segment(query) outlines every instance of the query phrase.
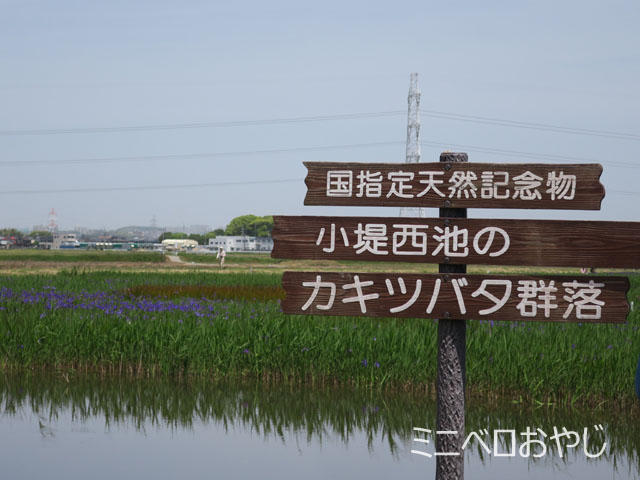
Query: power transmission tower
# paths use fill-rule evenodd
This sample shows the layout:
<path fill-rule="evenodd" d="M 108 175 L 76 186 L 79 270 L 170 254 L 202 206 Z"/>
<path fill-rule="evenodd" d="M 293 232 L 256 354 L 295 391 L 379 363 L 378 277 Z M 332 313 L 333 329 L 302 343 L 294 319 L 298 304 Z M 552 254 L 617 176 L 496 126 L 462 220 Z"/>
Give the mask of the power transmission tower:
<path fill-rule="evenodd" d="M 54 208 L 51 208 L 50 212 L 49 213 L 49 218 L 50 220 L 48 225 L 47 228 L 50 233 L 56 233 L 58 230 L 58 226 L 56 222 L 56 216 L 57 216 L 56 212 Z"/>
<path fill-rule="evenodd" d="M 418 88 L 418 73 L 411 73 L 410 78 L 410 87 L 408 97 L 408 114 L 407 129 L 406 152 L 406 163 L 419 163 L 421 155 L 420 150 L 419 136 L 420 124 L 419 112 L 420 96 L 420 92 Z M 400 217 L 426 217 L 426 209 L 417 207 L 403 207 L 400 211 Z"/>

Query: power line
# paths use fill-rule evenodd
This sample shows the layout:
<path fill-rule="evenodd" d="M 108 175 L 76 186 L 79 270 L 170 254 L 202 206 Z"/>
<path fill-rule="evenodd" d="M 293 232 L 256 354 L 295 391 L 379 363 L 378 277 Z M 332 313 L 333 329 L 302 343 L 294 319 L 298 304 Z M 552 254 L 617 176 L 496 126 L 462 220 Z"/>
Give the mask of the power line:
<path fill-rule="evenodd" d="M 126 132 L 133 131 L 146 131 L 180 129 L 209 128 L 244 126 L 276 124 L 282 124 L 342 120 L 383 117 L 390 116 L 403 115 L 405 111 L 383 111 L 378 112 L 332 115 L 265 119 L 199 123 L 151 125 L 128 126 L 102 127 L 55 129 L 8 130 L 0 130 L 0 136 L 21 135 L 36 135 L 69 134 Z"/>
<path fill-rule="evenodd" d="M 92 188 L 43 189 L 37 190 L 24 190 L 0 191 L 0 195 L 19 195 L 28 194 L 33 195 L 37 194 L 64 193 L 86 193 L 105 192 L 128 191 L 138 191 L 161 190 L 172 189 L 195 188 L 227 187 L 234 186 L 243 186 L 269 184 L 291 183 L 298 182 L 302 183 L 304 179 L 298 178 L 292 178 L 290 179 L 258 180 L 254 181 L 221 182 L 213 183 L 191 184 L 145 186 L 100 187 Z M 616 194 L 634 196 L 639 196 L 640 192 L 636 191 L 607 190 L 607 194 Z"/>
<path fill-rule="evenodd" d="M 585 157 L 554 154 L 536 153 L 513 150 L 509 150 L 487 147 L 439 142 L 420 142 L 424 146 L 429 146 L 443 148 L 455 147 L 471 151 L 476 151 L 480 153 L 487 153 L 512 157 L 515 156 L 534 159 L 540 159 L 576 162 L 599 163 L 612 166 L 628 168 L 640 168 L 639 164 L 630 162 L 606 161 Z"/>
<path fill-rule="evenodd" d="M 140 162 L 157 161 L 177 159 L 187 160 L 226 157 L 237 157 L 295 153 L 319 151 L 345 150 L 389 146 L 405 144 L 401 141 L 375 142 L 322 146 L 300 147 L 244 151 L 165 155 L 112 157 L 22 161 L 6 161 L 0 162 L 0 167 L 7 166 L 31 166 L 54 165 L 75 165 L 105 163 Z M 439 141 L 421 141 L 419 145 L 442 148 L 457 148 L 465 150 L 511 157 L 519 157 L 537 160 L 548 160 L 568 162 L 602 163 L 606 165 L 627 168 L 640 168 L 640 165 L 632 162 L 606 161 L 585 157 L 554 154 L 539 153 L 451 143 Z"/>
<path fill-rule="evenodd" d="M 194 154 L 180 154 L 170 155 L 148 156 L 115 157 L 105 158 L 91 158 L 69 159 L 22 161 L 8 161 L 0 162 L 0 166 L 58 165 L 65 164 L 79 164 L 112 163 L 139 161 L 151 161 L 175 159 L 200 159 L 221 157 L 264 155 L 306 152 L 315 151 L 366 148 L 402 144 L 405 142 L 399 141 L 390 141 L 386 142 L 378 142 L 324 146 L 301 147 L 259 150 L 240 151 L 232 152 L 221 152 Z"/>
<path fill-rule="evenodd" d="M 193 188 L 242 186 L 264 184 L 273 184 L 299 182 L 304 182 L 299 178 L 287 179 L 263 180 L 247 181 L 224 182 L 193 184 L 145 186 L 133 186 L 111 187 L 79 188 L 55 189 L 25 190 L 0 191 L 0 195 L 44 194 L 47 193 L 76 193 L 99 192 L 132 191 L 131 190 L 139 191 L 172 189 Z"/>
<path fill-rule="evenodd" d="M 170 130 L 176 129 L 211 128 L 277 124 L 284 124 L 383 117 L 404 115 L 405 111 L 399 110 L 390 111 L 301 117 L 294 117 L 216 122 L 143 125 L 103 127 L 43 129 L 8 130 L 0 130 L 0 136 L 72 134 L 125 132 Z M 422 109 L 420 113 L 427 117 L 491 125 L 538 130 L 559 133 L 571 134 L 640 141 L 640 135 L 630 133 L 562 126 L 544 123 L 529 122 L 498 118 Z"/>
<path fill-rule="evenodd" d="M 422 115 L 434 118 L 462 121 L 467 122 L 511 127 L 571 134 L 612 138 L 636 141 L 640 141 L 640 135 L 627 133 L 590 129 L 560 126 L 551 124 L 527 122 L 496 118 L 437 111 L 431 110 L 421 110 Z"/>

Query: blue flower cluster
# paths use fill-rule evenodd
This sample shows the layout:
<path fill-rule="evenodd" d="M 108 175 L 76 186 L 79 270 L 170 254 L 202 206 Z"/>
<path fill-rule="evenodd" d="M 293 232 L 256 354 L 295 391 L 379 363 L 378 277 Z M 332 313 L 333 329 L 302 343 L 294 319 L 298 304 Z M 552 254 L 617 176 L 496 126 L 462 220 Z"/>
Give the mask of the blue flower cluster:
<path fill-rule="evenodd" d="M 230 300 L 195 299 L 191 298 L 174 300 L 143 297 L 127 297 L 117 293 L 104 291 L 92 292 L 85 291 L 75 292 L 62 292 L 53 287 L 45 287 L 41 292 L 33 289 L 17 292 L 5 286 L 0 288 L 0 304 L 12 301 L 16 301 L 26 305 L 42 304 L 45 310 L 40 318 L 45 318 L 47 313 L 65 309 L 99 311 L 107 315 L 126 316 L 138 313 L 151 314 L 170 312 L 192 314 L 198 317 L 206 317 L 211 318 L 219 316 L 223 318 L 229 318 L 229 308 L 237 302 Z M 255 309 L 250 317 L 255 317 Z"/>

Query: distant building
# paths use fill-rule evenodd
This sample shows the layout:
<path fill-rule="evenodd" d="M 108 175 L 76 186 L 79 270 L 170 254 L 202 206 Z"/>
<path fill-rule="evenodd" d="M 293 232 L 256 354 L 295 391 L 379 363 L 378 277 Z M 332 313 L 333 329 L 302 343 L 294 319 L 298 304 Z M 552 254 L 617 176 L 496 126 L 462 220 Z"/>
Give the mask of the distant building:
<path fill-rule="evenodd" d="M 209 238 L 208 248 L 217 250 L 220 246 L 229 252 L 242 252 L 261 251 L 270 252 L 273 248 L 273 239 L 270 237 L 235 236 L 234 236 L 218 236 L 215 238 Z"/>
<path fill-rule="evenodd" d="M 187 250 L 191 250 L 197 247 L 198 245 L 197 241 L 189 239 L 166 239 L 162 241 L 162 248 L 166 250 L 181 251 Z"/>
<path fill-rule="evenodd" d="M 10 237 L 0 236 L 0 248 L 3 248 L 7 249 L 14 246 L 16 242 L 14 237 Z"/>
<path fill-rule="evenodd" d="M 55 249 L 76 248 L 80 246 L 80 244 L 75 233 L 53 233 L 53 240 L 51 248 Z"/>

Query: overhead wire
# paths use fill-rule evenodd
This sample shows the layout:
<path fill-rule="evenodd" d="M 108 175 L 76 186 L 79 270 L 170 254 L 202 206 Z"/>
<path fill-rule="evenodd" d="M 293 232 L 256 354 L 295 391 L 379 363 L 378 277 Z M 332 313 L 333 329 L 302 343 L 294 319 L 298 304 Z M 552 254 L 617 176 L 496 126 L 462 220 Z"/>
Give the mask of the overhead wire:
<path fill-rule="evenodd" d="M 302 178 L 291 178 L 287 179 L 258 180 L 250 181 L 240 181 L 188 184 L 151 185 L 133 186 L 103 187 L 70 188 L 56 189 L 13 190 L 0 191 L 0 195 L 25 195 L 69 193 L 89 193 L 106 192 L 129 191 L 142 191 L 193 188 L 203 188 L 259 185 L 266 184 L 301 183 L 305 180 Z M 640 192 L 617 190 L 607 190 L 607 194 L 615 194 L 635 196 L 639 196 Z"/>
<path fill-rule="evenodd" d="M 526 152 L 518 150 L 498 149 L 498 148 L 440 142 L 420 141 L 421 146 L 427 146 L 443 148 L 448 148 L 453 147 L 458 148 L 462 148 L 469 151 L 475 151 L 481 153 L 487 153 L 513 157 L 514 156 L 525 158 L 553 160 L 575 162 L 600 163 L 617 167 L 640 168 L 640 164 L 629 162 L 621 162 L 617 161 L 601 160 L 585 157 L 543 153 Z"/>
<path fill-rule="evenodd" d="M 143 125 L 104 127 L 70 128 L 44 129 L 6 130 L 0 130 L 0 136 L 23 135 L 81 134 L 86 133 L 103 133 L 120 132 L 166 130 L 177 129 L 210 128 L 243 126 L 298 123 L 369 118 L 401 115 L 406 115 L 406 111 L 388 111 L 332 115 L 263 119 L 196 123 Z"/>
<path fill-rule="evenodd" d="M 85 133 L 100 133 L 134 131 L 224 127 L 292 123 L 369 118 L 400 115 L 406 115 L 405 110 L 335 115 L 281 118 L 201 123 L 82 128 L 27 130 L 0 130 L 0 136 Z M 277 154 L 329 150 L 362 148 L 403 144 L 403 140 L 326 146 L 301 147 L 227 152 L 145 156 L 21 161 L 0 161 L 0 166 L 54 165 L 68 164 L 85 164 L 164 160 L 169 159 L 190 159 Z M 471 115 L 467 115 L 431 110 L 420 110 L 421 114 L 431 117 L 487 124 L 574 134 L 599 136 L 630 140 L 640 140 L 640 135 L 617 132 L 570 127 Z M 1 191 L 0 195 L 17 194 L 103 192 L 116 191 L 214 187 L 250 185 L 296 182 L 300 179 L 281 179 L 277 180 L 264 180 L 175 185 L 109 187 Z M 599 162 L 594 159 L 556 154 L 546 154 L 434 141 L 422 141 L 421 146 L 449 147 L 462 148 L 477 152 L 526 158 L 584 162 Z M 627 168 L 640 168 L 640 165 L 628 162 L 600 161 L 600 163 Z M 615 191 L 608 192 L 626 195 L 639 195 L 639 192 Z"/>
<path fill-rule="evenodd" d="M 183 160 L 225 157 L 240 157 L 321 151 L 342 150 L 400 145 L 404 145 L 405 141 L 381 141 L 350 144 L 315 146 L 222 152 L 158 155 L 86 158 L 43 160 L 29 160 L 25 161 L 13 160 L 0 161 L 0 167 L 15 166 L 74 165 L 106 163 L 124 163 L 157 161 L 179 159 Z M 444 148 L 459 148 L 471 151 L 513 157 L 528 158 L 538 160 L 549 160 L 569 162 L 601 163 L 612 166 L 627 168 L 640 168 L 640 164 L 636 163 L 594 159 L 585 157 L 543 153 L 537 153 L 521 151 L 452 143 L 440 141 L 422 141 L 420 146 Z"/>
<path fill-rule="evenodd" d="M 241 151 L 185 154 L 180 154 L 149 156 L 106 157 L 69 159 L 47 160 L 17 161 L 13 160 L 5 161 L 0 161 L 0 166 L 56 165 L 67 164 L 80 164 L 111 163 L 141 161 L 151 161 L 177 159 L 200 159 L 220 157 L 228 157 L 295 153 L 315 151 L 366 148 L 393 145 L 404 144 L 404 141 L 389 141 L 385 142 L 376 142 L 323 146 L 301 147 Z"/>
<path fill-rule="evenodd" d="M 431 110 L 419 110 L 422 115 L 435 118 L 475 123 L 503 126 L 561 133 L 611 138 L 638 141 L 640 141 L 640 135 L 628 133 L 601 130 L 570 127 L 541 123 L 527 122 L 481 116 L 461 114 Z"/>
<path fill-rule="evenodd" d="M 124 132 L 182 129 L 231 127 L 259 125 L 298 123 L 380 117 L 406 115 L 406 110 L 391 110 L 375 112 L 277 118 L 213 122 L 162 124 L 155 124 L 102 127 L 35 129 L 11 130 L 0 130 L 0 136 L 25 135 L 45 135 Z M 636 141 L 640 141 L 640 134 L 565 126 L 543 123 L 530 122 L 486 116 L 464 114 L 425 109 L 421 109 L 420 113 L 425 116 L 433 118 L 528 129 L 551 132 L 592 136 Z"/>
<path fill-rule="evenodd" d="M 19 190 L 0 191 L 0 195 L 42 194 L 49 193 L 90 193 L 97 192 L 134 191 L 159 190 L 189 188 L 219 187 L 238 186 L 243 186 L 265 184 L 276 184 L 298 182 L 302 180 L 298 178 L 292 178 L 288 179 L 261 180 L 247 181 L 237 181 L 208 183 L 190 184 L 171 184 L 167 185 L 139 186 L 100 187 L 71 188 L 55 189 Z"/>

